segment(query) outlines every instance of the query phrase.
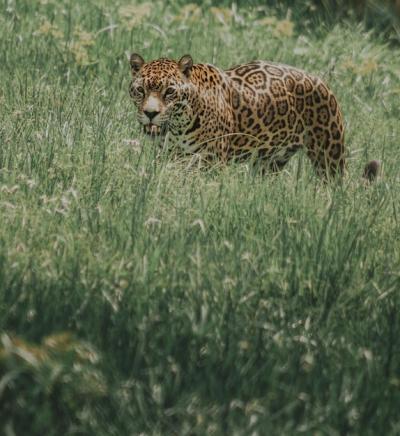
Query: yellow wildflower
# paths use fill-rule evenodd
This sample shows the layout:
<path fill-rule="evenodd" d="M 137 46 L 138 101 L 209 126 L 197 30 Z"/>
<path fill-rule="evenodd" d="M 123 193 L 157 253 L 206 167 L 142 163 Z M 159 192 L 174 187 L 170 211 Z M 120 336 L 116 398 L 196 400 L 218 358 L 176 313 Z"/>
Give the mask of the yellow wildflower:
<path fill-rule="evenodd" d="M 364 76 L 372 73 L 376 71 L 379 67 L 379 66 L 376 60 L 372 58 L 365 58 L 361 64 L 356 64 L 352 59 L 348 58 L 341 65 L 342 69 L 351 71 L 352 73 L 360 76 Z"/>
<path fill-rule="evenodd" d="M 283 37 L 281 36 L 287 37 L 291 37 L 293 36 L 294 24 L 292 21 L 286 19 L 277 22 L 274 31 L 274 35 L 278 37 Z"/>
<path fill-rule="evenodd" d="M 275 26 L 277 22 L 277 18 L 275 17 L 267 17 L 257 21 L 257 24 L 261 26 L 271 27 Z"/>
<path fill-rule="evenodd" d="M 276 37 L 289 37 L 293 36 L 294 27 L 294 23 L 289 19 L 279 20 L 273 16 L 271 17 L 266 17 L 262 19 L 257 21 L 257 24 L 263 26 L 270 28 L 272 30 L 272 34 Z"/>
<path fill-rule="evenodd" d="M 63 32 L 57 28 L 56 27 L 52 30 L 51 34 L 54 38 L 58 39 L 62 39 L 64 36 Z"/>
<path fill-rule="evenodd" d="M 211 13 L 214 17 L 217 20 L 222 24 L 227 26 L 230 22 L 232 18 L 233 14 L 232 10 L 225 8 L 211 7 L 210 10 Z"/>
<path fill-rule="evenodd" d="M 197 5 L 193 3 L 189 3 L 181 8 L 180 11 L 179 15 L 178 15 L 173 19 L 176 21 L 191 22 L 195 22 L 200 20 L 202 16 L 202 12 L 200 7 Z"/>
<path fill-rule="evenodd" d="M 364 59 L 363 63 L 359 66 L 357 70 L 358 74 L 362 75 L 366 75 L 370 74 L 374 72 L 378 69 L 378 64 L 376 60 L 372 58 L 366 58 L 368 59 Z"/>
<path fill-rule="evenodd" d="M 47 20 L 45 20 L 41 25 L 37 31 L 37 33 L 42 34 L 49 34 L 51 31 L 53 27 L 51 23 Z"/>
<path fill-rule="evenodd" d="M 351 58 L 347 58 L 341 65 L 341 69 L 348 70 L 352 71 L 354 74 L 356 70 L 356 66 L 355 64 Z"/>
<path fill-rule="evenodd" d="M 127 5 L 125 6 L 121 6 L 118 11 L 119 16 L 123 19 L 129 19 L 135 14 L 136 6 L 134 5 Z"/>
<path fill-rule="evenodd" d="M 57 25 L 53 24 L 46 19 L 45 19 L 35 33 L 38 34 L 46 35 L 50 35 L 57 39 L 60 39 L 64 37 L 64 36 L 63 32 L 59 29 Z"/>
<path fill-rule="evenodd" d="M 239 342 L 239 348 L 243 351 L 247 351 L 250 347 L 250 343 L 248 341 L 242 340 L 240 341 Z"/>
<path fill-rule="evenodd" d="M 95 43 L 93 34 L 85 31 L 78 28 L 74 31 L 74 35 L 78 38 L 80 45 L 87 47 L 94 45 L 94 43 Z"/>
<path fill-rule="evenodd" d="M 89 56 L 87 51 L 85 47 L 81 44 L 77 42 L 75 42 L 70 44 L 69 48 L 75 59 L 75 61 L 78 65 L 82 66 L 90 64 Z"/>
<path fill-rule="evenodd" d="M 151 15 L 152 9 L 153 7 L 151 3 L 146 2 L 141 4 L 135 5 L 131 5 L 123 6 L 119 8 L 119 15 L 124 22 L 125 25 L 129 30 L 140 24 L 143 20 Z"/>

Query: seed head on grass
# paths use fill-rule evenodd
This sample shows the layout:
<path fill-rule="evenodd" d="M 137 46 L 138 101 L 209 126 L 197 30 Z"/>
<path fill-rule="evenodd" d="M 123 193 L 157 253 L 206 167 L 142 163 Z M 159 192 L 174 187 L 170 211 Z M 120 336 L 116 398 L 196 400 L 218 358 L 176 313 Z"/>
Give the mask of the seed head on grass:
<path fill-rule="evenodd" d="M 44 19 L 42 23 L 38 29 L 34 32 L 34 34 L 39 35 L 47 35 L 51 36 L 56 39 L 63 39 L 64 37 L 64 33 L 59 29 L 57 25 L 52 23 L 46 19 Z"/>
<path fill-rule="evenodd" d="M 91 33 L 84 30 L 79 27 L 74 30 L 74 36 L 82 47 L 89 47 L 94 45 L 95 43 L 95 38 L 94 34 Z"/>
<path fill-rule="evenodd" d="M 153 4 L 148 2 L 139 4 L 122 6 L 121 6 L 118 11 L 119 16 L 124 26 L 129 30 L 133 29 L 149 18 L 153 10 Z"/>
<path fill-rule="evenodd" d="M 202 19 L 203 15 L 202 10 L 199 6 L 193 3 L 190 3 L 185 5 L 179 10 L 179 14 L 175 15 L 172 20 L 173 22 L 182 23 L 194 23 L 198 22 Z"/>

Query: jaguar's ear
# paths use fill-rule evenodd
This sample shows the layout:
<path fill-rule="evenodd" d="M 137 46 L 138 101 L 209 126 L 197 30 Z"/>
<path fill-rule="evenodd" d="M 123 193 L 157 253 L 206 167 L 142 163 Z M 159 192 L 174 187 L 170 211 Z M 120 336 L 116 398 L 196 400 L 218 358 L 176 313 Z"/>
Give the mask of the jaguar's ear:
<path fill-rule="evenodd" d="M 130 57 L 130 63 L 132 75 L 135 76 L 138 74 L 141 68 L 145 62 L 143 58 L 138 54 L 136 53 L 132 53 Z"/>
<path fill-rule="evenodd" d="M 191 56 L 189 55 L 184 55 L 179 61 L 178 63 L 180 71 L 187 77 L 189 77 L 193 66 L 193 61 Z"/>

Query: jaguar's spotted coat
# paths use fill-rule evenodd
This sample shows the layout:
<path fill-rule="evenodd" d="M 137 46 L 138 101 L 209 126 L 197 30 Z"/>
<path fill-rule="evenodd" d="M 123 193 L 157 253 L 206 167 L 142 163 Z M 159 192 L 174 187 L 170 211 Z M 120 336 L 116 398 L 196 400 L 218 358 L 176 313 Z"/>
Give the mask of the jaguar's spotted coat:
<path fill-rule="evenodd" d="M 226 161 L 233 158 L 241 159 L 253 156 L 264 163 L 264 167 L 273 171 L 281 169 L 299 148 L 304 148 L 318 174 L 329 177 L 343 172 L 345 165 L 344 134 L 343 118 L 336 98 L 324 82 L 319 78 L 292 67 L 265 61 L 256 61 L 223 70 L 209 64 L 194 64 L 190 55 L 183 56 L 178 62 L 168 59 L 159 59 L 146 63 L 141 56 L 132 53 L 130 61 L 133 79 L 130 88 L 130 94 L 138 109 L 138 118 L 146 132 L 153 135 L 168 132 L 168 143 L 190 153 L 199 152 L 203 156 L 220 159 Z"/>

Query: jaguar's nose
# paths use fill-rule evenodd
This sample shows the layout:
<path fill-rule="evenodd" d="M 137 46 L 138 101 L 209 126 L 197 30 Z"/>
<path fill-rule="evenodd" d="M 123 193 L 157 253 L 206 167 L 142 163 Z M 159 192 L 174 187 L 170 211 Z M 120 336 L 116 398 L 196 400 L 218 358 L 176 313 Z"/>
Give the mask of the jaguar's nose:
<path fill-rule="evenodd" d="M 156 111 L 144 111 L 144 113 L 148 118 L 150 121 L 157 116 L 160 112 Z"/>

